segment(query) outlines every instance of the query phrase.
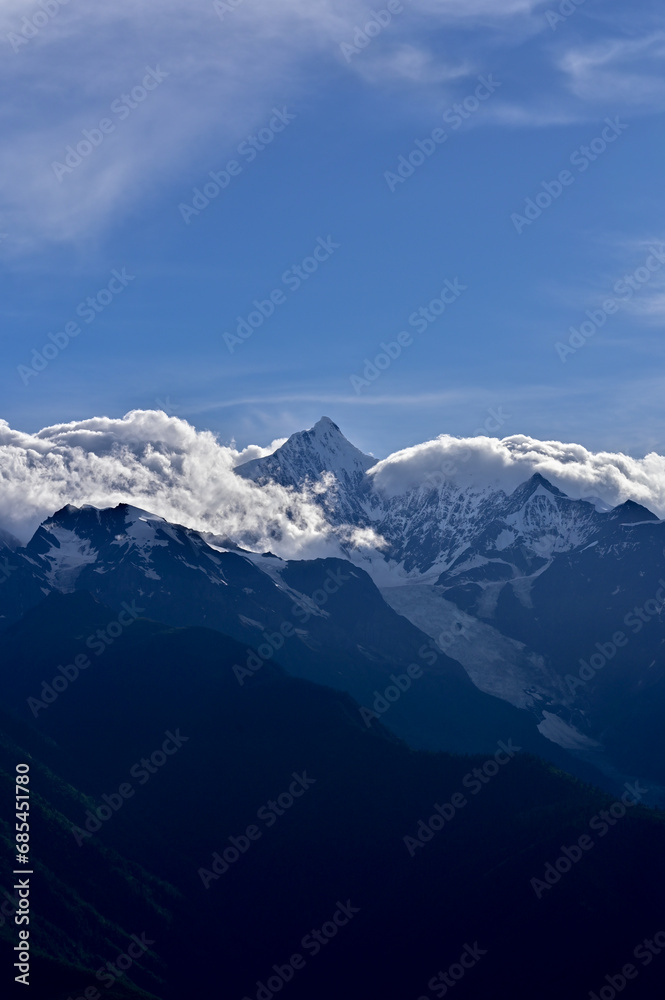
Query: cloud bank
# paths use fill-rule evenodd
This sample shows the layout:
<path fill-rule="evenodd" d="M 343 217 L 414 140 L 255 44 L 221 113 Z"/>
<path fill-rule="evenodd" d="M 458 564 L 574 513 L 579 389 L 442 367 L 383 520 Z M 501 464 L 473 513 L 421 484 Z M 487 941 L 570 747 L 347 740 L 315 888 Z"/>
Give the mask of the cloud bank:
<path fill-rule="evenodd" d="M 108 507 L 124 501 L 196 530 L 211 532 L 258 552 L 270 550 L 283 557 L 314 558 L 340 554 L 340 541 L 361 545 L 375 543 L 372 533 L 354 533 L 351 529 L 334 532 L 325 524 L 320 508 L 304 497 L 276 485 L 261 489 L 234 474 L 235 465 L 271 453 L 282 441 L 273 442 L 268 448 L 251 446 L 241 451 L 221 444 L 211 432 L 198 431 L 186 422 L 159 411 L 132 411 L 120 420 L 102 417 L 48 427 L 33 435 L 15 431 L 4 421 L 0 421 L 0 527 L 26 543 L 41 522 L 67 503 Z"/>
<path fill-rule="evenodd" d="M 621 453 L 592 452 L 581 445 L 539 440 L 523 435 L 516 435 L 501 439 L 481 437 L 463 439 L 442 435 L 435 440 L 398 452 L 377 464 L 370 471 L 377 489 L 388 495 L 399 495 L 424 483 L 441 481 L 441 476 L 459 485 L 477 490 L 500 489 L 510 493 L 535 473 L 539 473 L 572 498 L 599 497 L 614 506 L 631 499 L 646 506 L 660 517 L 665 517 L 665 456 L 653 453 L 637 459 Z"/>
<path fill-rule="evenodd" d="M 126 501 L 179 524 L 227 538 L 255 551 L 272 551 L 285 558 L 314 558 L 340 554 L 341 542 L 361 549 L 381 546 L 371 530 L 333 529 L 325 522 L 323 511 L 310 497 L 275 485 L 260 488 L 233 473 L 236 465 L 271 453 L 282 441 L 240 450 L 220 443 L 212 432 L 197 430 L 185 421 L 158 411 L 132 411 L 121 419 L 102 417 L 48 427 L 33 435 L 13 430 L 0 420 L 0 527 L 26 542 L 40 522 L 68 503 L 108 507 Z M 519 435 L 500 440 L 486 437 L 459 439 L 444 435 L 433 441 L 401 451 L 378 463 L 370 473 L 379 492 L 395 496 L 442 477 L 466 488 L 513 490 L 537 471 L 572 497 L 599 496 L 613 505 L 632 498 L 665 518 L 665 457 L 652 453 L 641 460 L 620 454 L 590 452 L 580 445 L 545 442 Z"/>

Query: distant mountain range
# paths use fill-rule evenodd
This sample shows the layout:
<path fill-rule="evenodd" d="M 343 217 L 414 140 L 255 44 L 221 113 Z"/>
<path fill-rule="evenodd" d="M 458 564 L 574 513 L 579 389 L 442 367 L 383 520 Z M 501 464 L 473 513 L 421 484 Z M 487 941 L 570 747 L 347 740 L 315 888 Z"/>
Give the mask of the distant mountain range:
<path fill-rule="evenodd" d="M 656 933 L 665 878 L 665 820 L 650 807 L 665 805 L 664 524 L 632 500 L 613 508 L 598 498 L 573 499 L 537 474 L 508 493 L 493 483 L 469 485 L 455 468 L 394 483 L 381 464 L 349 444 L 333 421 L 325 418 L 269 454 L 235 468 L 257 496 L 274 485 L 310 499 L 342 542 L 341 558 L 287 559 L 169 521 L 132 504 L 65 506 L 48 517 L 25 545 L 6 532 L 0 535 L 0 785 L 7 802 L 16 761 L 30 761 L 34 784 L 35 864 L 40 887 L 34 959 L 37 1000 L 74 1000 L 101 980 L 95 974 L 144 933 L 153 943 L 127 973 L 99 988 L 110 1000 L 173 1000 L 219 992 L 245 1000 L 297 997 L 441 996 L 445 975 L 463 952 L 478 956 L 454 995 L 472 998 L 585 996 L 606 986 L 642 940 Z M 296 969 L 286 966 L 311 931 L 341 925 L 339 940 Z M 631 995 L 652 998 L 659 973 L 644 969 Z M 11 956 L 12 926 L 0 904 L 0 951 Z M 5 905 L 11 898 L 11 881 L 0 878 Z M 351 531 L 362 532 L 370 544 L 355 545 Z M 592 849 L 575 847 L 593 830 Z M 349 926 L 329 922 L 350 912 Z"/>
<path fill-rule="evenodd" d="M 309 495 L 332 526 L 350 525 L 381 540 L 370 550 L 347 546 L 347 560 L 285 560 L 240 549 L 232 540 L 199 533 L 124 504 L 108 509 L 66 507 L 47 520 L 24 548 L 8 537 L 0 540 L 11 583 L 0 588 L 0 621 L 11 624 L 51 592 L 86 591 L 115 609 L 131 594 L 149 617 L 176 625 L 212 627 L 268 654 L 294 674 L 344 689 L 370 709 L 394 672 L 413 660 L 424 670 L 424 681 L 390 709 L 390 726 L 414 746 L 455 751 L 486 750 L 513 709 L 511 726 L 531 750 L 612 788 L 633 776 L 650 781 L 652 802 L 665 802 L 665 732 L 660 723 L 665 707 L 665 556 L 665 524 L 632 500 L 612 509 L 600 500 L 574 500 L 536 474 L 508 495 L 494 486 L 464 487 L 447 471 L 398 492 L 387 492 L 376 472 L 377 462 L 351 445 L 332 421 L 325 417 L 309 431 L 296 434 L 272 454 L 237 467 L 236 474 L 263 488 L 272 481 Z M 286 622 L 294 628 L 277 649 L 268 645 Z"/>
<path fill-rule="evenodd" d="M 240 467 L 237 471 L 261 484 L 274 480 L 299 490 L 308 489 L 331 523 L 371 528 L 386 544 L 364 560 L 350 553 L 376 580 L 386 601 L 461 663 L 479 689 L 537 713 L 542 733 L 610 773 L 613 767 L 649 775 L 659 785 L 665 784 L 665 737 L 661 723 L 665 705 L 665 524 L 650 511 L 630 500 L 613 509 L 599 498 L 572 499 L 537 473 L 508 495 L 496 486 L 459 486 L 458 469 L 446 469 L 399 490 L 387 491 L 372 459 L 358 453 L 329 419 L 323 418 L 311 431 L 293 435 L 275 454 Z M 330 475 L 324 470 L 326 449 L 331 452 Z M 654 792 L 663 801 L 661 787 Z"/>

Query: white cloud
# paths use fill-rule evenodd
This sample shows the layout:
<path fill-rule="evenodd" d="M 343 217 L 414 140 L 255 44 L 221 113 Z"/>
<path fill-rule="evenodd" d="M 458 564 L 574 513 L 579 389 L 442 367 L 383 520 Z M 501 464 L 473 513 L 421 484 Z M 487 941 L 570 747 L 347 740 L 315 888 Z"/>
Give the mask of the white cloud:
<path fill-rule="evenodd" d="M 654 291 L 652 293 L 632 302 L 630 306 L 635 315 L 647 323 L 658 326 L 662 326 L 665 320 L 665 291 Z"/>
<path fill-rule="evenodd" d="M 663 71 L 663 55 L 665 51 L 665 35 L 660 28 L 660 20 L 649 16 L 635 17 L 630 27 L 631 38 L 621 22 L 620 11 L 610 2 L 607 6 L 604 24 L 594 17 L 585 22 L 585 7 L 577 8 L 580 15 L 575 22 L 580 31 L 569 35 L 563 25 L 551 45 L 546 40 L 541 48 L 539 73 L 532 77 L 531 94 L 522 87 L 516 96 L 494 102 L 489 110 L 490 117 L 498 123 L 520 127 L 545 127 L 588 122 L 607 114 L 640 115 L 660 112 L 665 94 L 665 75 Z M 555 11 L 558 5 L 554 3 L 549 7 Z"/>
<path fill-rule="evenodd" d="M 663 103 L 662 33 L 651 30 L 645 14 L 642 37 L 625 39 L 618 26 L 604 25 L 609 41 L 577 44 L 563 52 L 548 30 L 540 0 L 404 0 L 404 10 L 357 56 L 347 63 L 339 49 L 380 5 L 357 0 L 244 0 L 220 20 L 210 0 L 163 0 L 158 9 L 146 0 L 70 0 L 16 52 L 9 40 L 42 7 L 22 0 L 0 0 L 0 43 L 6 48 L 0 66 L 0 114 L 4 139 L 0 153 L 0 217 L 9 238 L 2 241 L 3 254 L 18 253 L 64 242 L 93 240 L 165 185 L 183 184 L 183 199 L 209 169 L 219 169 L 249 131 L 262 125 L 272 106 L 312 99 L 340 73 L 347 72 L 376 87 L 402 88 L 413 114 L 434 103 L 442 107 L 461 96 L 473 75 L 506 67 L 512 82 L 488 110 L 487 120 L 514 126 L 557 124 L 586 119 L 600 110 L 653 109 Z M 147 66 L 159 65 L 170 76 L 71 174 L 58 181 L 50 165 L 81 139 L 82 130 L 96 127 L 114 100 L 140 82 Z M 576 23 L 586 23 L 583 7 Z"/>
<path fill-rule="evenodd" d="M 0 422 L 0 527 L 26 541 L 41 521 L 66 504 L 112 506 L 126 501 L 179 524 L 232 539 L 241 545 L 261 552 L 269 549 L 286 558 L 312 558 L 340 554 L 339 542 L 351 540 L 359 548 L 380 547 L 380 541 L 370 530 L 355 531 L 347 526 L 334 531 L 325 523 L 322 509 L 305 497 L 277 486 L 260 488 L 233 473 L 237 464 L 272 452 L 282 441 L 275 441 L 269 447 L 250 446 L 242 451 L 221 444 L 211 432 L 199 431 L 186 422 L 158 411 L 133 411 L 120 420 L 103 417 L 53 426 L 32 435 L 12 430 L 6 422 Z M 665 457 L 654 453 L 642 459 L 606 452 L 594 453 L 579 445 L 539 441 L 521 434 L 501 440 L 485 437 L 462 439 L 446 436 L 400 452 L 378 463 L 371 471 L 377 490 L 397 495 L 424 483 L 429 472 L 450 476 L 450 461 L 459 471 L 451 477 L 461 485 L 480 489 L 501 488 L 509 493 L 537 471 L 573 497 L 600 496 L 614 505 L 633 498 L 665 518 Z M 461 461 L 467 448 L 472 458 Z"/>
<path fill-rule="evenodd" d="M 471 75 L 473 71 L 473 64 L 467 60 L 449 63 L 436 56 L 429 49 L 410 43 L 401 43 L 384 49 L 377 53 L 371 53 L 372 58 L 363 57 L 362 51 L 351 64 L 367 81 L 377 84 L 387 82 L 401 84 L 405 82 L 425 86 L 438 85 Z"/>
<path fill-rule="evenodd" d="M 379 463 L 370 471 L 377 489 L 392 495 L 399 495 L 425 482 L 427 474 L 444 474 L 461 486 L 483 490 L 488 488 L 503 489 L 508 494 L 537 472 L 572 497 L 600 496 L 614 506 L 632 498 L 665 519 L 665 456 L 652 453 L 643 458 L 635 458 L 619 453 L 593 452 L 580 445 L 538 440 L 524 435 L 515 435 L 502 440 L 486 437 L 461 439 L 443 435 L 433 441 L 398 452 Z"/>
<path fill-rule="evenodd" d="M 212 532 L 259 551 L 270 549 L 283 556 L 315 557 L 340 554 L 334 534 L 328 530 L 318 506 L 279 486 L 259 489 L 232 472 L 237 464 L 269 453 L 282 442 L 274 442 L 267 448 L 252 446 L 241 451 L 220 444 L 212 433 L 196 431 L 190 424 L 157 411 L 133 411 L 121 419 L 97 418 L 49 427 L 33 435 L 15 431 L 4 421 L 0 421 L 0 524 L 25 542 L 43 519 L 68 503 L 108 507 L 126 501 L 194 529 Z"/>
<path fill-rule="evenodd" d="M 260 126 L 270 107 L 308 95 L 345 65 L 338 46 L 367 20 L 373 5 L 355 0 L 244 0 L 221 21 L 210 0 L 164 0 L 157 8 L 146 0 L 115 0 L 110 5 L 93 0 L 71 0 L 14 52 L 23 25 L 42 7 L 19 0 L 0 0 L 0 41 L 5 47 L 0 73 L 5 98 L 0 107 L 4 136 L 0 157 L 0 180 L 9 239 L 2 245 L 8 253 L 99 235 L 159 184 L 200 168 L 204 173 L 221 165 L 209 157 L 225 157 L 251 129 Z M 363 76 L 375 85 L 389 80 L 440 88 L 441 82 L 456 77 L 470 61 L 462 57 L 444 61 L 433 52 L 427 32 L 448 25 L 496 25 L 519 21 L 540 5 L 534 0 L 409 0 L 404 14 L 358 61 Z M 169 76 L 78 168 L 59 182 L 50 165 L 81 139 L 82 130 L 96 127 L 116 98 L 140 82 L 147 66 L 159 65 Z M 355 73 L 355 63 L 345 69 Z"/>
<path fill-rule="evenodd" d="M 543 7 L 543 0 L 422 0 L 421 7 L 431 12 L 435 11 L 446 17 L 457 20 L 504 20 L 512 17 L 529 14 L 538 8 Z"/>
<path fill-rule="evenodd" d="M 662 70 L 662 61 L 665 50 L 665 33 L 658 31 L 635 38 L 610 38 L 569 49 L 560 59 L 560 68 L 566 74 L 569 88 L 575 96 L 583 100 L 605 104 L 610 97 L 618 107 L 650 106 L 655 110 L 661 104 L 665 89 L 665 80 Z"/>

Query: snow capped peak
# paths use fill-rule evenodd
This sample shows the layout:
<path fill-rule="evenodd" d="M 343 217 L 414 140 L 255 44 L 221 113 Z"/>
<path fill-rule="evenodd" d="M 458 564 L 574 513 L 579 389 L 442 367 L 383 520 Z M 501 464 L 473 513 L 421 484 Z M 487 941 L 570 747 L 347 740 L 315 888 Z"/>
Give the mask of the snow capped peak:
<path fill-rule="evenodd" d="M 75 530 L 62 524 L 54 517 L 45 523 L 36 535 L 38 551 L 45 569 L 45 575 L 51 586 L 63 592 L 72 592 L 77 578 L 84 567 L 96 563 L 98 554 L 90 539 L 79 535 Z M 78 513 L 75 507 L 71 510 Z"/>
<path fill-rule="evenodd" d="M 150 548 L 154 545 L 167 545 L 166 541 L 156 541 L 157 530 L 165 523 L 163 519 L 138 508 L 123 504 L 120 508 L 124 514 L 124 534 L 117 537 L 113 544 L 123 544 L 128 542 L 140 549 Z"/>
<path fill-rule="evenodd" d="M 98 508 L 87 503 L 79 507 L 69 504 L 59 510 L 42 524 L 25 549 L 41 568 L 49 585 L 63 592 L 72 592 L 77 585 L 78 577 L 89 567 L 95 567 L 95 572 L 103 573 L 108 571 L 107 562 L 111 551 L 116 550 L 121 558 L 135 551 L 144 568 L 145 573 L 155 580 L 156 576 L 150 567 L 152 549 L 167 547 L 170 539 L 180 543 L 177 529 L 158 516 L 127 503 L 120 503 L 114 507 Z"/>
<path fill-rule="evenodd" d="M 364 454 L 347 440 L 337 425 L 329 418 L 324 416 L 309 430 L 294 433 L 287 441 L 270 456 L 254 460 L 237 467 L 235 471 L 240 476 L 260 483 L 272 480 L 282 485 L 299 487 L 308 482 L 316 482 L 326 473 L 331 473 L 340 484 L 358 486 L 366 471 L 376 463 L 375 459 Z"/>
<path fill-rule="evenodd" d="M 487 446 L 483 439 L 457 440 L 447 436 L 378 461 L 351 444 L 334 421 L 324 415 L 311 427 L 257 452 L 262 456 L 235 466 L 231 474 L 250 483 L 236 482 L 241 520 L 257 506 L 265 519 L 274 484 L 301 494 L 288 500 L 306 507 L 317 506 L 314 532 L 328 533 L 347 555 L 383 578 L 387 572 L 415 579 L 425 577 L 493 582 L 537 572 L 558 555 L 587 545 L 603 532 L 609 538 L 617 525 L 633 525 L 657 519 L 640 505 L 628 501 L 613 510 L 593 498 L 577 499 L 577 490 L 552 473 L 555 484 L 525 461 L 508 467 L 501 441 Z M 66 505 L 44 523 L 30 547 L 54 581 L 69 582 L 101 551 L 109 563 L 140 565 L 147 574 L 157 574 L 168 553 L 192 561 L 190 547 L 198 548 L 201 526 L 192 524 L 186 513 L 178 524 L 133 504 L 131 495 L 115 492 L 130 501 L 107 507 Z M 263 528 L 249 538 L 229 531 L 207 533 L 219 550 L 235 547 L 254 549 Z M 82 549 L 76 539 L 90 539 L 90 549 Z M 92 572 L 106 572 L 98 560 Z M 204 490 L 201 502 L 211 503 Z M 164 515 L 164 503 L 156 508 Z"/>
<path fill-rule="evenodd" d="M 121 503 L 115 509 L 121 511 L 125 514 L 125 520 L 127 524 L 133 524 L 138 521 L 145 521 L 158 522 L 162 524 L 166 524 L 165 519 L 141 508 L 125 503 Z"/>
<path fill-rule="evenodd" d="M 91 504 L 83 504 L 79 507 L 68 503 L 44 521 L 42 527 L 47 530 L 52 530 L 54 526 L 81 524 L 88 526 L 94 523 L 101 525 L 103 520 L 108 523 L 110 519 L 118 520 L 119 518 L 129 523 L 139 520 L 159 522 L 165 524 L 165 520 L 161 517 L 143 509 L 124 502 L 112 507 L 98 507 Z"/>
<path fill-rule="evenodd" d="M 279 451 L 305 454 L 309 452 L 311 457 L 318 457 L 325 471 L 333 472 L 340 471 L 360 471 L 365 472 L 376 463 L 375 459 L 364 454 L 347 440 L 339 428 L 330 418 L 324 416 L 309 430 L 292 435 Z"/>
<path fill-rule="evenodd" d="M 82 508 L 79 508 L 71 504 L 67 504 L 55 511 L 53 515 L 44 521 L 45 526 L 53 522 L 60 522 L 71 516 L 79 513 Z"/>
<path fill-rule="evenodd" d="M 330 417 L 322 416 L 310 430 L 310 433 L 336 432 L 337 434 L 341 434 L 339 426 L 334 423 Z"/>
<path fill-rule="evenodd" d="M 542 495 L 559 498 L 568 499 L 565 493 L 555 486 L 539 473 L 535 473 L 525 482 L 516 488 L 511 495 L 511 499 L 524 502 L 537 495 Z"/>

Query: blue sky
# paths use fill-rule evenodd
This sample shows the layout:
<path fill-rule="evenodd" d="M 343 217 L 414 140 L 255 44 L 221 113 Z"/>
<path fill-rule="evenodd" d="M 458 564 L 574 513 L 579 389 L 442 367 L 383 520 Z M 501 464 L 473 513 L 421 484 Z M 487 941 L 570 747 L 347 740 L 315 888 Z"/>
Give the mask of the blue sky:
<path fill-rule="evenodd" d="M 584 0 L 580 6 L 524 0 L 405 0 L 363 34 L 373 8 L 351 0 L 245 0 L 229 4 L 168 0 L 158 6 L 127 0 L 110 3 L 4 0 L 0 4 L 0 41 L 4 44 L 0 216 L 3 314 L 0 416 L 21 431 L 97 415 L 117 417 L 133 409 L 163 408 L 242 446 L 290 434 L 329 414 L 358 446 L 379 456 L 440 434 L 524 434 L 636 455 L 665 450 L 662 361 L 665 306 L 665 223 L 662 200 L 665 16 L 657 3 Z M 235 328 L 272 295 L 274 311 L 243 341 Z M 193 214 L 193 196 L 232 162 L 224 188 Z M 445 313 L 435 317 L 445 288 Z"/>

